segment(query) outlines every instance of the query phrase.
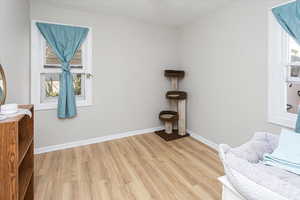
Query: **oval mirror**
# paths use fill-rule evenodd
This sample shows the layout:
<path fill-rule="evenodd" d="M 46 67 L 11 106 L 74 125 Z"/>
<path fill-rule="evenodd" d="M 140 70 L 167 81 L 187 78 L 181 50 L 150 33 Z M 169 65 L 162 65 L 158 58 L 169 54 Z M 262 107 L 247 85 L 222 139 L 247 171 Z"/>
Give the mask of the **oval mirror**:
<path fill-rule="evenodd" d="M 1 65 L 0 63 L 0 103 L 1 105 L 5 103 L 5 101 L 7 93 L 6 80 L 4 71 L 2 66 Z"/>

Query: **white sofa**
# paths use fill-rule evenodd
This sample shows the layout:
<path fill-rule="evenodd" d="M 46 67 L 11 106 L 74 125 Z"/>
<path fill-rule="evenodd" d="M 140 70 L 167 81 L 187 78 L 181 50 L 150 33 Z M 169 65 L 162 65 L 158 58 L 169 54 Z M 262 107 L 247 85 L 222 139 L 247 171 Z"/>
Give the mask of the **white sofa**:
<path fill-rule="evenodd" d="M 300 176 L 275 167 L 263 165 L 260 161 L 262 160 L 265 153 L 272 153 L 278 145 L 278 135 L 272 135 L 274 134 L 260 132 L 255 134 L 253 138 L 248 142 L 236 148 L 232 148 L 228 145 L 219 145 L 219 154 L 225 170 L 226 177 L 219 178 L 223 185 L 223 200 L 233 200 L 237 199 L 244 200 L 300 200 Z"/>

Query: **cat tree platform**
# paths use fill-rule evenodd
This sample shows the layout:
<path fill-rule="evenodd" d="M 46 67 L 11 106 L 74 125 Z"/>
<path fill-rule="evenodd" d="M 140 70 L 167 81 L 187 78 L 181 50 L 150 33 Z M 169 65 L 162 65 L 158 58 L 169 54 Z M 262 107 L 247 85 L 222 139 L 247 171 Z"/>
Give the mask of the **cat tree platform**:
<path fill-rule="evenodd" d="M 172 134 L 173 130 L 173 126 L 174 122 L 178 121 L 179 117 L 178 118 L 178 113 L 174 111 L 161 111 L 159 115 L 159 119 L 165 123 L 165 130 L 166 134 Z"/>
<path fill-rule="evenodd" d="M 166 95 L 166 98 L 169 99 L 179 100 L 183 100 L 187 99 L 187 93 L 182 91 L 168 91 Z"/>
<path fill-rule="evenodd" d="M 156 131 L 155 134 L 159 136 L 166 141 L 170 141 L 179 139 L 190 136 L 187 132 L 185 135 L 179 135 L 178 130 L 173 129 L 172 134 L 169 134 L 164 131 L 166 130 Z"/>
<path fill-rule="evenodd" d="M 184 71 L 174 70 L 165 70 L 165 73 L 164 73 L 166 77 L 171 77 L 169 78 L 173 77 L 178 78 L 183 78 L 185 76 L 185 72 Z"/>
<path fill-rule="evenodd" d="M 173 122 L 178 120 L 178 113 L 174 111 L 161 111 L 159 115 L 159 119 L 166 122 Z"/>

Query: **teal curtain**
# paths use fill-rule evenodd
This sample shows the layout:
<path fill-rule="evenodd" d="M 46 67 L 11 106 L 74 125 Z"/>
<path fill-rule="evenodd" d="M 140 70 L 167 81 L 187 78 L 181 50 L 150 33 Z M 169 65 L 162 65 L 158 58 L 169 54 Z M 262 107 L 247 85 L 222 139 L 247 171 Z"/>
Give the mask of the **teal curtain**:
<path fill-rule="evenodd" d="M 76 104 L 73 85 L 73 78 L 70 70 L 70 61 L 74 56 L 78 48 L 79 48 L 86 38 L 88 33 L 88 28 L 77 27 L 62 25 L 43 23 L 36 23 L 39 30 L 45 39 L 49 44 L 60 61 L 62 65 L 62 72 L 60 75 L 60 88 L 59 93 L 57 114 L 59 118 L 63 118 L 62 119 L 75 117 L 77 115 Z"/>
<path fill-rule="evenodd" d="M 275 17 L 283 29 L 292 37 L 299 43 L 300 43 L 300 0 L 297 0 L 297 1 L 280 6 L 273 9 L 272 10 L 273 13 Z"/>

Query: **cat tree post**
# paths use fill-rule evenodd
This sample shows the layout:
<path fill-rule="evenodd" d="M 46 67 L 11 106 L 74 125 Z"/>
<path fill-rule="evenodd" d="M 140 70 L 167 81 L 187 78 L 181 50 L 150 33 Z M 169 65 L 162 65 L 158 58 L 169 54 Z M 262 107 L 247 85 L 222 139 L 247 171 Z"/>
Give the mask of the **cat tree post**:
<path fill-rule="evenodd" d="M 178 90 L 178 78 L 176 77 L 171 77 L 171 86 L 172 90 Z"/>
<path fill-rule="evenodd" d="M 171 77 L 171 87 L 173 91 L 178 91 L 178 78 L 176 77 Z M 177 112 L 178 107 L 177 102 L 176 100 L 171 100 L 171 110 Z"/>
<path fill-rule="evenodd" d="M 165 124 L 165 132 L 168 134 L 172 134 L 173 130 L 172 122 L 166 121 Z"/>
<path fill-rule="evenodd" d="M 173 91 L 178 91 L 178 77 L 171 77 L 171 87 Z M 178 104 L 177 100 L 170 100 L 171 108 L 172 111 L 178 112 Z M 173 128 L 174 130 L 178 130 L 178 123 L 175 121 L 173 124 Z"/>
<path fill-rule="evenodd" d="M 178 134 L 182 136 L 186 135 L 186 100 L 179 100 L 178 103 L 178 113 L 179 117 L 178 124 Z"/>

